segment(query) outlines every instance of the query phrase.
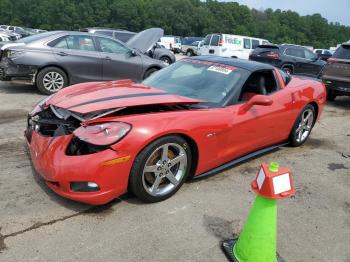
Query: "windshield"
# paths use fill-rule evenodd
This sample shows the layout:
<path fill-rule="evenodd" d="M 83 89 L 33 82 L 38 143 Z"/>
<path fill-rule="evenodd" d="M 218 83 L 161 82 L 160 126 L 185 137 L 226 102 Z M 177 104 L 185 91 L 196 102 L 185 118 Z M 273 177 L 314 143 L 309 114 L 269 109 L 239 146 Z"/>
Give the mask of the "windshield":
<path fill-rule="evenodd" d="M 193 59 L 184 59 L 180 61 L 150 76 L 150 77 L 143 81 L 143 84 L 167 91 L 169 93 L 201 100 L 216 104 L 222 104 L 227 97 L 236 89 L 241 87 L 249 74 L 247 70 L 224 64 Z"/>
<path fill-rule="evenodd" d="M 37 34 L 22 38 L 14 42 L 20 43 L 24 43 L 26 44 L 34 41 L 39 40 L 42 38 L 53 35 L 57 33 L 57 31 L 53 31 L 49 32 L 46 32 L 38 34 Z"/>

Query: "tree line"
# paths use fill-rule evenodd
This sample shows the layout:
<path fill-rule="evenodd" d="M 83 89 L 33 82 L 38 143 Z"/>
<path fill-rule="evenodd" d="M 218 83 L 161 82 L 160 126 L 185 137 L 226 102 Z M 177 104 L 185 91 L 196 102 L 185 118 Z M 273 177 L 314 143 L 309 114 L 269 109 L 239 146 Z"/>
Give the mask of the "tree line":
<path fill-rule="evenodd" d="M 274 43 L 291 43 L 314 46 L 316 48 L 326 48 L 350 40 L 350 27 L 328 21 L 319 14 L 300 16 L 297 12 L 267 9 L 263 10 L 250 9 L 246 6 L 233 2 L 220 2 L 213 0 L 202 1 L 198 0 L 14 0 L 0 0 L 0 23 L 50 30 L 62 29 L 67 30 L 76 30 L 80 28 L 96 26 L 118 28 L 137 32 L 150 27 L 162 27 L 166 34 L 182 36 L 204 36 L 209 32 L 228 33 L 252 36 L 264 38 Z"/>

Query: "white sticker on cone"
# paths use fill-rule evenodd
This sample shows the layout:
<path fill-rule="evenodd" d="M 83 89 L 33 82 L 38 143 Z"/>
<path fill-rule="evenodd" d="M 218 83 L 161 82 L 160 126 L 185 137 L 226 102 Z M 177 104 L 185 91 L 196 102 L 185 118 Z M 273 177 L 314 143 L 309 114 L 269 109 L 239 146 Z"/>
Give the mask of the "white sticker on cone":
<path fill-rule="evenodd" d="M 278 194 L 291 190 L 291 186 L 290 182 L 289 173 L 286 173 L 275 177 L 273 177 L 273 181 L 274 193 L 277 194 Z"/>
<path fill-rule="evenodd" d="M 263 168 L 261 168 L 258 175 L 257 180 L 257 182 L 259 190 L 260 190 L 265 179 L 265 174 Z"/>

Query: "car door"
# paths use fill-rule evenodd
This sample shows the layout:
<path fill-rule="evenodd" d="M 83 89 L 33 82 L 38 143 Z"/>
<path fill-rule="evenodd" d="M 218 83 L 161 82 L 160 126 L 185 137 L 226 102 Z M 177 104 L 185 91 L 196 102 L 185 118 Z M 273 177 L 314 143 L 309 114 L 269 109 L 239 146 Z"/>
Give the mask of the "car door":
<path fill-rule="evenodd" d="M 309 75 L 316 76 L 318 75 L 320 71 L 323 63 L 320 58 L 320 60 L 319 60 L 316 54 L 309 50 L 305 48 L 303 51 L 304 51 L 305 60 L 303 66 L 305 70 L 305 74 Z"/>
<path fill-rule="evenodd" d="M 70 33 L 70 35 L 66 35 L 54 40 L 48 44 L 52 49 L 58 65 L 60 65 L 68 72 L 70 84 L 75 83 L 91 81 L 98 81 L 102 80 L 102 64 L 101 55 L 96 49 L 96 44 L 95 44 L 92 36 L 88 35 L 79 34 L 75 35 Z"/>
<path fill-rule="evenodd" d="M 220 39 L 220 35 L 216 34 L 213 34 L 211 38 L 210 44 L 209 45 L 209 49 L 208 51 L 210 55 L 220 55 L 220 48 L 219 43 Z"/>
<path fill-rule="evenodd" d="M 292 97 L 289 89 L 279 82 L 276 71 L 263 71 L 263 75 L 269 75 L 269 92 L 265 95 L 272 101 L 272 105 L 254 105 L 247 109 L 248 100 L 236 99 L 235 104 L 225 108 L 230 111 L 232 115 L 230 126 L 231 128 L 226 135 L 221 137 L 220 146 L 225 149 L 222 154 L 225 160 L 234 159 L 242 156 L 248 153 L 276 144 L 287 141 L 291 129 L 294 122 L 296 113 L 292 101 Z"/>
<path fill-rule="evenodd" d="M 133 54 L 131 50 L 120 42 L 112 39 L 96 36 L 97 41 L 99 49 L 101 53 L 103 64 L 102 70 L 103 80 L 108 80 L 123 79 L 128 78 L 137 81 L 142 79 L 143 75 L 143 65 L 141 56 L 138 54 Z"/>

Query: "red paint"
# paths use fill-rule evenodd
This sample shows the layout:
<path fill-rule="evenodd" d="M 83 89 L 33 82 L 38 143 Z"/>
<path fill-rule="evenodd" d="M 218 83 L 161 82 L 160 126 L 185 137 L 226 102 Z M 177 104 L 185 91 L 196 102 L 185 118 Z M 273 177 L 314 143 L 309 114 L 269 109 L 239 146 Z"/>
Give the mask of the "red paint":
<path fill-rule="evenodd" d="M 245 103 L 219 108 L 174 111 L 120 116 L 101 118 L 84 124 L 118 121 L 129 123 L 133 127 L 124 138 L 112 146 L 113 150 L 106 150 L 95 154 L 78 156 L 66 156 L 65 151 L 73 135 L 51 138 L 42 136 L 33 132 L 32 143 L 28 144 L 35 169 L 47 181 L 49 186 L 58 194 L 71 199 L 91 204 L 104 204 L 119 196 L 127 191 L 129 175 L 135 157 L 151 142 L 163 136 L 171 134 L 179 134 L 193 140 L 199 149 L 198 164 L 195 171 L 196 176 L 234 159 L 256 150 L 282 142 L 287 141 L 295 120 L 302 109 L 310 102 L 316 103 L 318 107 L 318 117 L 322 111 L 326 95 L 324 85 L 320 82 L 294 77 L 285 88 L 280 73 L 276 71 L 282 89 L 268 96 L 272 102 L 270 106 L 253 105 L 247 111 Z M 150 92 L 161 92 L 160 90 L 140 85 L 136 85 L 127 80 L 104 83 L 87 83 L 65 88 L 46 103 L 66 107 L 94 99 L 112 96 Z M 172 95 L 119 99 L 75 108 L 76 111 L 83 112 L 115 107 L 140 105 L 145 104 L 170 103 L 193 103 L 199 100 Z M 72 192 L 69 187 L 69 181 L 87 181 L 96 182 L 102 189 L 97 193 L 80 193 Z M 105 161 L 130 155 L 130 159 L 126 162 L 108 166 L 102 165 Z"/>

